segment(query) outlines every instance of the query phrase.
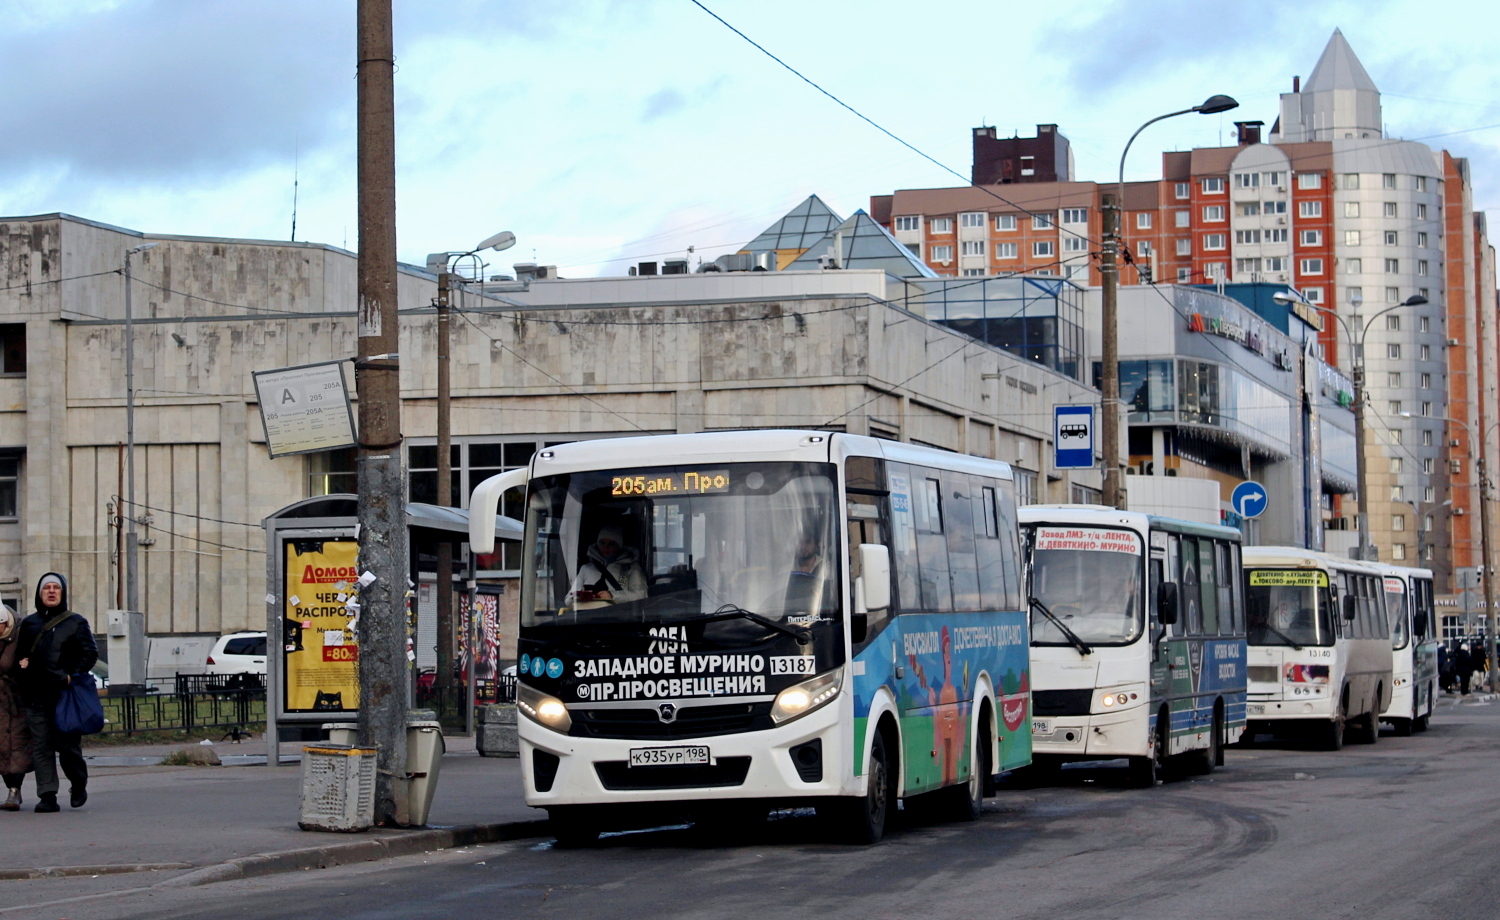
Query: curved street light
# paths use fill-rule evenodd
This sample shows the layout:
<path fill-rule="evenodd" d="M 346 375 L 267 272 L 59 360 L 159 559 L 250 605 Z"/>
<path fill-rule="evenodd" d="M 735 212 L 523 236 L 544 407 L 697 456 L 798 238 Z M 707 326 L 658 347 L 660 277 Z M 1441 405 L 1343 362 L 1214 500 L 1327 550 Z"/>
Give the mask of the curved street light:
<path fill-rule="evenodd" d="M 1478 440 L 1479 446 L 1479 456 L 1476 463 L 1477 481 L 1480 509 L 1482 582 L 1486 612 L 1488 677 L 1491 689 L 1500 686 L 1500 664 L 1497 660 L 1497 620 L 1500 616 L 1495 607 L 1491 548 L 1489 512 L 1489 497 L 1490 485 L 1488 481 L 1486 457 L 1484 442 L 1499 425 L 1500 421 L 1490 424 L 1480 437 L 1476 438 L 1477 425 L 1453 417 L 1441 416 L 1432 418 L 1462 426 L 1468 435 L 1471 448 Z M 1412 418 L 1411 412 L 1398 413 L 1402 418 Z"/>
<path fill-rule="evenodd" d="M 437 313 L 437 437 L 436 504 L 442 508 L 452 505 L 451 434 L 450 293 L 455 277 L 461 284 L 464 279 L 448 270 L 449 266 L 469 257 L 477 257 L 479 279 L 482 283 L 484 264 L 477 254 L 485 250 L 503 251 L 515 245 L 516 237 L 512 231 L 502 231 L 487 238 L 467 253 L 444 253 L 443 269 L 438 275 L 438 296 L 435 302 Z M 445 714 L 451 701 L 453 677 L 453 622 L 452 544 L 446 541 L 438 544 L 436 568 L 439 575 L 436 582 L 438 683 L 440 690 L 439 704 Z M 465 725 L 472 725 L 473 692 L 465 692 Z"/>
<path fill-rule="evenodd" d="M 1133 133 L 1122 151 L 1115 195 L 1104 194 L 1102 205 L 1104 223 L 1100 270 L 1102 278 L 1101 337 L 1101 421 L 1103 480 L 1103 504 L 1124 510 L 1126 504 L 1120 466 L 1119 437 L 1118 326 L 1118 255 L 1120 243 L 1120 212 L 1123 207 L 1125 162 L 1131 145 L 1144 129 L 1159 121 L 1186 114 L 1216 114 L 1238 107 L 1238 102 L 1227 95 L 1215 94 L 1199 105 L 1153 118 L 1144 123 Z"/>
<path fill-rule="evenodd" d="M 1274 293 L 1272 300 L 1282 304 L 1297 304 L 1332 316 L 1344 330 L 1350 345 L 1355 418 L 1357 492 L 1359 501 L 1357 520 L 1359 559 L 1369 559 L 1371 547 L 1369 534 L 1367 509 L 1368 505 L 1366 449 L 1365 443 L 1364 354 L 1364 340 L 1375 319 L 1396 309 L 1427 304 L 1429 299 L 1421 295 L 1413 295 L 1402 302 L 1385 308 L 1369 316 L 1361 325 L 1357 336 L 1347 320 L 1335 309 L 1312 302 L 1297 292 L 1291 290 Z"/>

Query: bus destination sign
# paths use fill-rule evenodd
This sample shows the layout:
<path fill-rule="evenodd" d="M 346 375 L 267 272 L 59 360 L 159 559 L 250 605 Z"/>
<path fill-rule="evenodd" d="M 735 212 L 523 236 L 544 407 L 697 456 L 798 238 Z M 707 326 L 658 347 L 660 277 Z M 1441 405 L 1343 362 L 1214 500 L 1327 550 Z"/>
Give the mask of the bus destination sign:
<path fill-rule="evenodd" d="M 611 496 L 640 496 L 724 493 L 730 489 L 730 475 L 728 470 L 706 471 L 650 471 L 643 473 L 615 475 L 611 479 Z"/>
<path fill-rule="evenodd" d="M 1254 569 L 1249 571 L 1249 586 L 1254 587 L 1304 587 L 1325 588 L 1329 586 L 1328 574 L 1320 570 L 1294 569 Z"/>

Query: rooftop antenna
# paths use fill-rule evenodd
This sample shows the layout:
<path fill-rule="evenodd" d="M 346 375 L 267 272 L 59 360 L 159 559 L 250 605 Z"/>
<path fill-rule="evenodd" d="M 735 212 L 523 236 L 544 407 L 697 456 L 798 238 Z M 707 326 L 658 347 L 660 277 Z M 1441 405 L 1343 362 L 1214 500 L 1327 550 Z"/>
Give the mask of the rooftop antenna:
<path fill-rule="evenodd" d="M 291 230 L 291 241 L 295 243 L 298 197 L 299 174 L 300 160 L 300 133 L 294 139 L 294 182 Z"/>

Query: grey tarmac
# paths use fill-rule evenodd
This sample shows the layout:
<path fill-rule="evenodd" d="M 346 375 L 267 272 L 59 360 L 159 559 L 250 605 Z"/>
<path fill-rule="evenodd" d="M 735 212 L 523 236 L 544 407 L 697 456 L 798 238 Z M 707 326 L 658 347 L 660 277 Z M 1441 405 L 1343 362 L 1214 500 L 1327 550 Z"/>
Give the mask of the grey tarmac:
<path fill-rule="evenodd" d="M 1500 753 L 1500 704 L 1446 700 L 1430 732 L 1403 739 L 1384 733 L 1378 744 L 1320 753 L 1289 742 L 1262 742 L 1230 749 L 1227 764 L 1210 776 L 1174 781 L 1146 790 L 1127 789 L 1106 769 L 1065 769 L 1056 786 L 1001 789 L 974 825 L 926 820 L 916 807 L 879 847 L 861 848 L 830 843 L 814 816 L 785 814 L 748 837 L 743 828 L 716 831 L 680 826 L 613 835 L 591 850 L 559 850 L 548 841 L 520 841 L 458 848 L 364 864 L 178 889 L 143 887 L 114 892 L 109 898 L 57 899 L 24 915 L 89 920 L 109 918 L 453 918 L 457 917 L 702 918 L 793 916 L 871 920 L 920 917 L 1089 918 L 1254 918 L 1313 915 L 1323 919 L 1493 918 L 1493 880 L 1500 875 L 1500 791 L 1495 754 Z"/>

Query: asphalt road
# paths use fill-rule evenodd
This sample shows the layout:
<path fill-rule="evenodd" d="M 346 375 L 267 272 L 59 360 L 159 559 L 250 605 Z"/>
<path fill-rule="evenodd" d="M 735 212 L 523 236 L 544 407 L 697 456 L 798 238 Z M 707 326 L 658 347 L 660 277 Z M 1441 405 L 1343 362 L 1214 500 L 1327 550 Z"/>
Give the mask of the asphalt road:
<path fill-rule="evenodd" d="M 751 840 L 722 841 L 687 826 L 607 837 L 597 849 L 568 852 L 537 841 L 469 848 L 381 863 L 180 890 L 120 891 L 108 899 L 38 905 L 34 916 L 90 920 L 109 918 L 457 918 L 461 917 L 676 918 L 808 917 L 873 919 L 918 917 L 1261 918 L 1493 918 L 1495 879 L 1500 877 L 1499 703 L 1446 705 L 1428 733 L 1325 754 L 1288 743 L 1262 743 L 1228 750 L 1228 763 L 1212 775 L 1139 790 L 1124 788 L 1105 770 L 1067 770 L 1056 787 L 1002 789 L 976 824 L 942 824 L 912 815 L 877 848 L 856 848 L 826 841 L 815 818 L 798 814 L 773 821 Z"/>

